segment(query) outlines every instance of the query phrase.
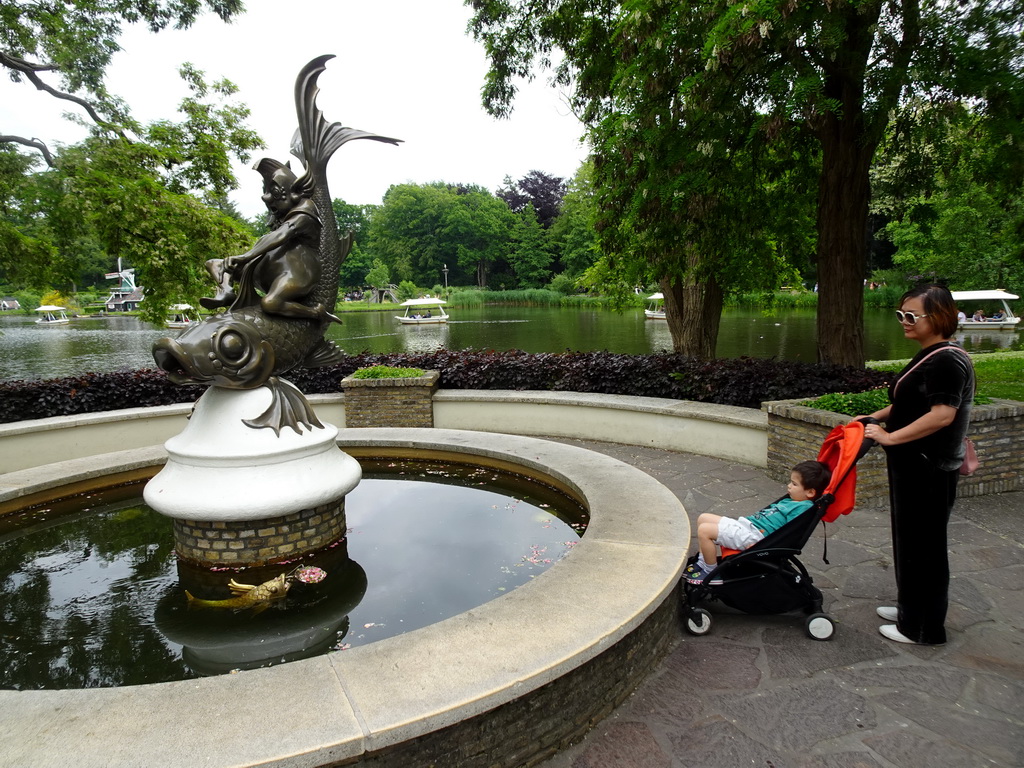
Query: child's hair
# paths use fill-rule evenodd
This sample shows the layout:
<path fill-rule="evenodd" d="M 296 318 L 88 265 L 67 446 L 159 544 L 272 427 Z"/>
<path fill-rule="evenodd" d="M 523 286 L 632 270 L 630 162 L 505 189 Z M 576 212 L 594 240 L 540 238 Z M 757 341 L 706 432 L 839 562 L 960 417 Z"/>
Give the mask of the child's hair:
<path fill-rule="evenodd" d="M 804 489 L 814 489 L 816 497 L 820 495 L 828 485 L 831 479 L 831 471 L 827 465 L 821 462 L 815 461 L 805 461 L 799 463 L 793 467 L 792 471 L 800 476 Z"/>

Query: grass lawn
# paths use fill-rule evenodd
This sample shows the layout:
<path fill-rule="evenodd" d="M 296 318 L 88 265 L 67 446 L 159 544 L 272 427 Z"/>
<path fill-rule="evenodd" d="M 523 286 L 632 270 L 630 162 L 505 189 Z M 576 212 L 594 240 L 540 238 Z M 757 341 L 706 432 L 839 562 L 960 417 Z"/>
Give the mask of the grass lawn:
<path fill-rule="evenodd" d="M 1024 401 L 1024 352 L 997 352 L 971 355 L 976 374 L 978 395 Z M 881 370 L 899 370 L 910 361 L 909 360 L 874 361 L 867 363 L 869 367 Z"/>

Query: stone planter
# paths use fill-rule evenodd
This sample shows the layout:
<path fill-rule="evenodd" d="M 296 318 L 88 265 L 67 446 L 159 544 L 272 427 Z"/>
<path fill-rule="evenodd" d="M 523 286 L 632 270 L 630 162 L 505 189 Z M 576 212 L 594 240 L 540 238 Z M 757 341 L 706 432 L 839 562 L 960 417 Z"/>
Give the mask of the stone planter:
<path fill-rule="evenodd" d="M 345 398 L 345 422 L 347 428 L 378 427 L 413 428 L 433 428 L 433 395 L 438 387 L 440 371 L 431 370 L 418 377 L 402 378 L 360 379 L 349 376 L 343 379 L 341 383 Z"/>
<path fill-rule="evenodd" d="M 960 478 L 957 495 L 964 497 L 1024 490 L 1024 453 L 1019 449 L 1024 443 L 1024 403 L 1007 400 L 994 400 L 993 404 L 973 406 L 968 436 L 974 441 L 981 464 L 974 476 Z M 798 462 L 816 457 L 822 441 L 834 426 L 848 422 L 851 417 L 799 405 L 805 399 L 765 402 L 761 408 L 768 414 L 768 472 L 781 479 L 787 478 L 789 469 Z M 857 504 L 866 507 L 881 507 L 888 505 L 888 485 L 884 450 L 873 449 L 857 463 Z"/>

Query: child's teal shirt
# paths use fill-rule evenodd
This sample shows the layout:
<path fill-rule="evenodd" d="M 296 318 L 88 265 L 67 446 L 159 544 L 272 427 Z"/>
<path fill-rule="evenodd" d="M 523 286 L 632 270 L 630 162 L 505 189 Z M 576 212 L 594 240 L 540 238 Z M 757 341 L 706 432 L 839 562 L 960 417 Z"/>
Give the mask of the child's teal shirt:
<path fill-rule="evenodd" d="M 811 500 L 798 501 L 786 498 L 772 504 L 752 515 L 744 517 L 750 521 L 753 525 L 766 535 L 779 529 L 786 523 L 795 518 L 811 507 L 813 503 Z"/>

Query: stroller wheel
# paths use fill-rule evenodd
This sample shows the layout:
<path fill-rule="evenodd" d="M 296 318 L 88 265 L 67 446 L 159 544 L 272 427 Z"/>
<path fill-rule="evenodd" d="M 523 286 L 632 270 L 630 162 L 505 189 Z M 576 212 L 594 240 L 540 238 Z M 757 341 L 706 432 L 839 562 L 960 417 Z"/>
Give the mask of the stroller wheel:
<path fill-rule="evenodd" d="M 806 630 L 808 635 L 813 639 L 823 641 L 832 639 L 835 633 L 835 625 L 832 619 L 824 613 L 816 613 L 809 616 L 806 621 Z"/>
<path fill-rule="evenodd" d="M 687 618 L 685 623 L 686 629 L 690 634 L 697 636 L 701 636 L 710 631 L 712 619 L 710 612 L 702 608 L 698 608 L 693 610 Z"/>

